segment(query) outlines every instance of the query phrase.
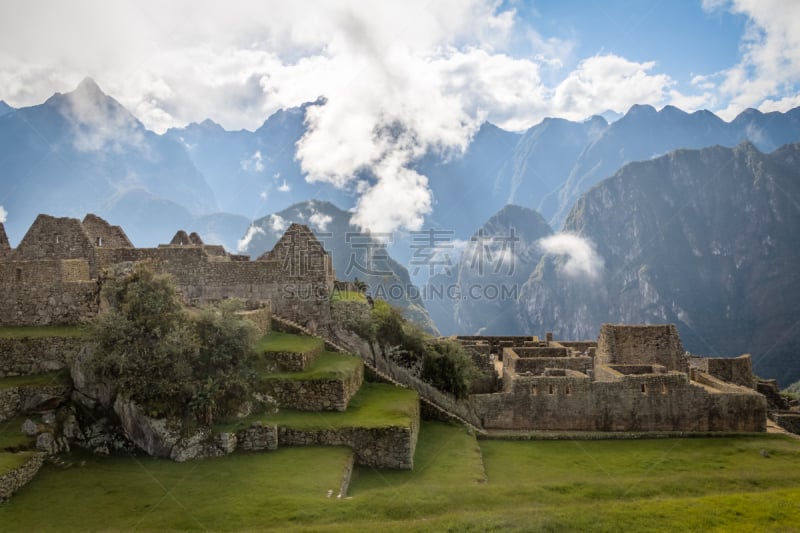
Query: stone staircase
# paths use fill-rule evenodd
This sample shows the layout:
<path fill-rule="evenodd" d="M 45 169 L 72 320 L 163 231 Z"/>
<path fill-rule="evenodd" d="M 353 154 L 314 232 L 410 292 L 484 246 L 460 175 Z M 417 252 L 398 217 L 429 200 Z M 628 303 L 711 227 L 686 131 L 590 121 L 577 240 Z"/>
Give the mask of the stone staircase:
<path fill-rule="evenodd" d="M 422 402 L 447 418 L 465 426 L 473 432 L 477 434 L 486 434 L 485 430 L 469 422 L 462 417 L 446 407 L 439 404 L 434 396 L 430 395 L 423 387 L 415 387 L 413 383 L 404 383 L 398 380 L 394 377 L 379 369 L 369 361 L 367 357 L 361 357 L 365 366 L 373 373 L 383 380 L 396 386 L 406 388 L 411 388 L 417 391 Z M 282 326 L 298 333 L 321 338 L 325 343 L 326 348 L 335 351 L 343 353 L 352 353 L 354 350 L 348 348 L 326 337 L 314 332 L 298 323 L 289 319 L 273 314 L 271 319 Z"/>

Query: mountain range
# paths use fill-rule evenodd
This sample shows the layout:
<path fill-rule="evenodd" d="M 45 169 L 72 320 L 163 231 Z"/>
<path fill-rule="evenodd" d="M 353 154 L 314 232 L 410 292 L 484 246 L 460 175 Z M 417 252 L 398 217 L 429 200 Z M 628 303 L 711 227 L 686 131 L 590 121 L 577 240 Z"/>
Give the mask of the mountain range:
<path fill-rule="evenodd" d="M 797 275 L 798 179 L 800 107 L 781 114 L 747 110 L 728 123 L 707 110 L 688 113 L 674 107 L 635 106 L 612 123 L 598 115 L 581 122 L 550 118 L 518 134 L 485 122 L 461 157 L 432 151 L 413 164 L 428 179 L 434 201 L 423 228 L 444 238 L 429 251 L 419 244 L 425 233 L 399 233 L 387 247 L 350 224 L 355 192 L 306 182 L 295 156 L 295 144 L 306 132 L 305 112 L 312 106 L 326 105 L 324 99 L 274 113 L 256 131 L 228 131 L 210 120 L 155 134 L 88 78 L 70 93 L 56 94 L 40 105 L 15 109 L 0 101 L 0 204 L 7 213 L 6 231 L 15 245 L 38 213 L 80 217 L 92 211 L 123 227 L 138 247 L 166 242 L 178 228 L 199 232 L 204 240 L 257 256 L 271 246 L 284 222 L 305 221 L 328 242 L 339 277 L 364 279 L 373 287 L 407 287 L 392 300 L 432 330 L 431 318 L 443 333 L 542 333 L 548 329 L 564 337 L 593 337 L 602 321 L 677 322 L 688 349 L 701 353 L 729 355 L 752 351 L 757 371 L 787 381 L 800 378 L 792 353 L 798 348 Z M 435 293 L 436 287 L 514 287 L 505 297 L 449 298 Z M 367 250 L 378 251 L 383 267 L 372 273 L 352 268 L 352 262 L 365 262 Z"/>

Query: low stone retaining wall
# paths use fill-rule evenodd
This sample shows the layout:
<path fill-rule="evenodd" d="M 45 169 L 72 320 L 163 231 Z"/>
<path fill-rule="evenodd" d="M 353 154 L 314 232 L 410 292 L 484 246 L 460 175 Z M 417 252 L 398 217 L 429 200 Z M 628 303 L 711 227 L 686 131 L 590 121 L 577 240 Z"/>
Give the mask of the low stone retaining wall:
<path fill-rule="evenodd" d="M 23 375 L 38 374 L 68 367 L 85 344 L 85 339 L 73 337 L 55 337 L 35 338 L 23 337 L 21 338 L 0 338 L 0 377 Z"/>
<path fill-rule="evenodd" d="M 40 453 L 22 452 L 21 453 L 30 453 L 30 458 L 22 465 L 4 474 L 0 475 L 0 502 L 7 500 L 18 490 L 32 480 L 42 466 L 44 459 L 44 454 Z"/>
<path fill-rule="evenodd" d="M 248 451 L 275 450 L 278 448 L 278 430 L 276 425 L 263 425 L 260 423 L 255 423 L 245 430 L 241 430 L 234 435 L 237 441 L 236 448 L 242 450 Z"/>
<path fill-rule="evenodd" d="M 413 460 L 418 434 L 418 428 L 415 423 L 411 427 L 353 428 L 309 429 L 279 428 L 278 442 L 280 446 L 307 446 L 312 445 L 335 446 L 347 446 L 354 450 L 357 464 L 384 468 L 413 469 Z"/>
<path fill-rule="evenodd" d="M 364 376 L 363 365 L 359 365 L 356 371 L 345 379 L 329 379 L 305 380 L 286 378 L 267 379 L 265 382 L 266 392 L 275 399 L 280 407 L 312 411 L 328 410 L 345 411 L 351 398 L 356 394 L 362 385 Z"/>
<path fill-rule="evenodd" d="M 0 388 L 0 422 L 11 419 L 23 413 L 45 409 L 54 409 L 68 400 L 72 388 L 68 385 L 47 385 L 45 386 L 25 386 Z"/>
<path fill-rule="evenodd" d="M 305 352 L 264 352 L 263 357 L 267 363 L 269 371 L 284 372 L 298 372 L 306 370 L 316 359 L 322 353 L 322 347 Z"/>
<path fill-rule="evenodd" d="M 800 435 L 800 412 L 785 412 L 781 413 L 772 413 L 770 416 L 778 425 L 787 431 L 794 434 Z"/>

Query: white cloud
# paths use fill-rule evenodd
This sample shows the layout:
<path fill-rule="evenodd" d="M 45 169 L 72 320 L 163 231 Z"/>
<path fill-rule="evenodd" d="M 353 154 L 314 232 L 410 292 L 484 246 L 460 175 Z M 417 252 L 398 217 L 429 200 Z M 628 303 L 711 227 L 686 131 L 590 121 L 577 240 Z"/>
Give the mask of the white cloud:
<path fill-rule="evenodd" d="M 0 207 L 0 223 L 5 223 L 7 219 L 8 212 L 7 211 L 1 204 Z"/>
<path fill-rule="evenodd" d="M 581 120 L 593 114 L 598 114 L 610 109 L 617 112 L 625 112 L 634 104 L 648 104 L 656 106 L 666 102 L 669 88 L 675 83 L 667 74 L 649 74 L 655 66 L 654 62 L 636 62 L 611 54 L 594 56 L 583 60 L 553 91 L 551 107 L 555 109 L 557 115 L 574 120 Z"/>
<path fill-rule="evenodd" d="M 318 229 L 323 232 L 327 231 L 328 224 L 333 220 L 331 216 L 320 212 L 314 211 L 309 217 L 309 222 Z"/>
<path fill-rule="evenodd" d="M 604 266 L 604 260 L 596 251 L 593 243 L 588 239 L 574 234 L 564 233 L 559 233 L 540 239 L 538 243 L 541 249 L 546 253 L 566 256 L 567 260 L 563 267 L 563 272 L 570 277 L 579 278 L 586 278 L 590 280 L 596 280 L 601 276 Z"/>
<path fill-rule="evenodd" d="M 284 178 L 282 185 L 281 184 L 278 188 L 278 191 L 283 192 L 290 192 L 291 188 L 287 183 L 285 179 Z"/>
<path fill-rule="evenodd" d="M 14 107 L 39 103 L 56 90 L 68 90 L 89 74 L 155 132 L 211 117 L 228 129 L 257 128 L 271 113 L 325 96 L 326 103 L 308 108 L 306 132 L 295 153 L 309 181 L 322 181 L 357 192 L 355 222 L 376 232 L 418 228 L 432 204 L 427 178 L 409 169 L 410 164 L 430 149 L 458 155 L 484 119 L 508 129 L 522 130 L 551 115 L 577 120 L 609 110 L 624 112 L 634 104 L 674 104 L 688 110 L 725 104 L 727 117 L 750 105 L 785 110 L 798 100 L 782 91 L 797 84 L 800 61 L 800 2 L 703 0 L 706 11 L 725 8 L 752 17 L 740 64 L 722 73 L 696 76 L 691 86 L 698 93 L 682 94 L 669 74 L 660 72 L 655 58 L 637 62 L 611 53 L 585 58 L 570 72 L 562 72 L 563 65 L 574 61 L 574 43 L 545 36 L 515 13 L 516 3 L 493 0 L 408 0 L 404 2 L 368 2 L 361 0 L 297 0 L 293 2 L 242 1 L 234 9 L 220 1 L 190 0 L 120 2 L 7 0 L 0 27 L 0 95 Z M 265 168 L 259 151 L 240 162 L 245 170 L 259 171 Z M 524 58 L 513 56 L 511 42 L 526 42 L 530 53 Z M 80 140 L 86 150 L 105 144 L 106 136 Z M 100 125 L 100 131 L 113 132 L 128 126 L 114 123 Z M 278 190 L 287 192 L 290 186 L 284 181 Z"/>
<path fill-rule="evenodd" d="M 273 232 L 278 233 L 284 231 L 288 227 L 288 223 L 284 218 L 279 215 L 275 214 L 271 214 L 269 217 L 269 224 L 270 228 Z"/>
<path fill-rule="evenodd" d="M 260 199 L 265 200 L 267 200 L 269 195 L 268 191 L 266 190 L 264 190 L 259 193 L 259 195 Z"/>
<path fill-rule="evenodd" d="M 734 13 L 746 15 L 749 20 L 741 45 L 742 56 L 739 63 L 721 73 L 722 81 L 719 85 L 720 98 L 727 102 L 726 107 L 717 113 L 723 118 L 729 120 L 748 107 L 755 107 L 767 111 L 786 111 L 797 104 L 798 86 L 800 82 L 800 2 L 776 0 L 706 0 L 703 7 L 709 10 L 725 8 Z"/>
<path fill-rule="evenodd" d="M 246 251 L 250 243 L 255 236 L 259 234 L 264 235 L 265 231 L 260 227 L 253 225 L 251 225 L 248 229 L 245 235 L 242 239 L 237 241 L 237 249 L 240 253 Z"/>
<path fill-rule="evenodd" d="M 250 172 L 261 172 L 264 170 L 263 159 L 259 149 L 248 158 L 243 159 L 240 161 L 240 165 L 243 170 Z"/>

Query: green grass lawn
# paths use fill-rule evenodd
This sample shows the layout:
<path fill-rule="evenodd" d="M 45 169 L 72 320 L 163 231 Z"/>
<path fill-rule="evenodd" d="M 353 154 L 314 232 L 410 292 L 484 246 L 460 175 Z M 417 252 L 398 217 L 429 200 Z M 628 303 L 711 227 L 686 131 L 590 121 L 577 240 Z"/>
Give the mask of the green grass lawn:
<path fill-rule="evenodd" d="M 416 391 L 378 383 L 364 383 L 359 391 L 349 402 L 347 411 L 343 412 L 333 411 L 313 412 L 282 409 L 276 414 L 256 414 L 232 423 L 215 426 L 214 432 L 235 431 L 249 427 L 253 422 L 258 421 L 299 429 L 316 429 L 350 427 L 374 427 L 409 426 L 417 407 L 418 397 Z"/>
<path fill-rule="evenodd" d="M 69 371 L 65 369 L 57 371 L 40 374 L 6 377 L 0 379 L 0 389 L 13 387 L 28 386 L 59 385 L 66 385 L 70 383 Z"/>
<path fill-rule="evenodd" d="M 80 338 L 86 336 L 86 332 L 83 327 L 74 325 L 68 325 L 66 326 L 22 326 L 4 327 L 0 328 L 0 338 L 37 338 L 60 337 L 67 337 Z"/>
<path fill-rule="evenodd" d="M 16 418 L 0 422 L 0 452 L 7 449 L 12 448 L 26 447 L 33 443 L 33 438 L 26 435 L 21 432 L 21 426 L 27 417 L 21 416 Z"/>
<path fill-rule="evenodd" d="M 319 338 L 278 332 L 270 332 L 259 341 L 257 348 L 257 352 L 295 352 L 300 353 L 323 348 L 325 343 Z"/>
<path fill-rule="evenodd" d="M 0 505 L 0 528 L 4 531 L 59 531 L 114 530 L 123 531 L 207 530 L 282 529 L 297 524 L 314 523 L 340 502 L 336 500 L 346 462 L 351 453 L 348 448 L 287 448 L 267 453 L 242 453 L 222 458 L 184 463 L 148 458 L 106 458 L 83 455 L 77 459 L 86 461 L 82 468 L 79 463 L 66 471 L 46 464 L 36 478 L 6 503 Z M 327 498 L 327 490 L 333 490 L 334 498 Z"/>
<path fill-rule="evenodd" d="M 800 441 L 773 436 L 625 441 L 478 441 L 463 428 L 440 423 L 423 422 L 413 472 L 356 467 L 348 500 L 326 499 L 326 490 L 336 491 L 347 452 L 336 448 L 286 448 L 266 453 L 237 454 L 224 458 L 179 464 L 146 458 L 86 458 L 86 466 L 63 470 L 47 465 L 33 482 L 0 508 L 0 529 L 11 531 L 185 530 L 405 531 L 797 531 L 800 517 Z"/>
<path fill-rule="evenodd" d="M 363 366 L 362 360 L 354 356 L 333 352 L 322 352 L 306 370 L 298 372 L 292 372 L 269 374 L 264 375 L 265 378 L 274 379 L 289 379 L 304 380 L 327 379 L 344 379 L 354 374 L 359 367 Z"/>
<path fill-rule="evenodd" d="M 31 456 L 33 452 L 19 452 L 15 453 L 0 453 L 0 476 L 24 464 Z"/>

